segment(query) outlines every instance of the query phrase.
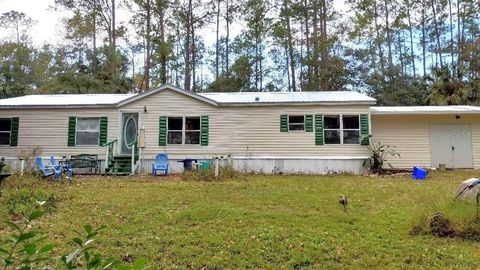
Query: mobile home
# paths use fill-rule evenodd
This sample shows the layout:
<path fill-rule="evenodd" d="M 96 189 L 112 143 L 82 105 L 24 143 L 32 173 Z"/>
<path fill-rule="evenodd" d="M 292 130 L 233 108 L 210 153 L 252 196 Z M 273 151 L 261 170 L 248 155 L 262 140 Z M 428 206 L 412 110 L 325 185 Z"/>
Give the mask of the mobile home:
<path fill-rule="evenodd" d="M 194 93 L 171 86 L 164 86 L 141 94 L 107 94 L 31 95 L 0 100 L 0 155 L 12 160 L 33 155 L 68 157 L 85 153 L 98 155 L 104 167 L 115 166 L 115 158 L 132 157 L 133 169 L 137 172 L 148 172 L 156 153 L 168 153 L 172 170 L 176 172 L 182 171 L 180 160 L 188 158 L 200 160 L 210 160 L 217 157 L 231 163 L 238 170 L 272 173 L 311 173 L 320 174 L 338 172 L 363 173 L 363 162 L 369 155 L 367 135 L 372 135 L 373 139 L 397 146 L 402 157 L 391 161 L 393 165 L 400 168 L 410 168 L 414 165 L 437 167 L 439 162 L 455 168 L 480 168 L 479 146 L 480 108 L 468 106 L 446 107 L 374 107 L 376 100 L 360 93 L 348 91 L 330 92 L 293 92 Z M 447 147 L 449 137 L 464 143 Z"/>

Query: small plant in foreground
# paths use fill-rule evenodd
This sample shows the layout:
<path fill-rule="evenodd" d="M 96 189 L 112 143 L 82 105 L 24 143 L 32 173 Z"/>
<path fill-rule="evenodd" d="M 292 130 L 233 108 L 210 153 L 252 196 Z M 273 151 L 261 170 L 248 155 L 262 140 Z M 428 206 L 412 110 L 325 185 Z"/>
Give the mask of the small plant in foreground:
<path fill-rule="evenodd" d="M 370 157 L 364 162 L 364 166 L 368 165 L 370 170 L 374 173 L 381 173 L 383 166 L 387 160 L 387 156 L 396 157 L 400 157 L 400 154 L 396 151 L 395 146 L 383 144 L 380 142 L 375 142 L 369 136 L 370 142 L 368 149 L 370 152 Z M 388 166 L 392 168 L 391 164 L 387 163 Z"/>
<path fill-rule="evenodd" d="M 49 260 L 48 254 L 54 246 L 50 244 L 40 245 L 46 237 L 42 237 L 42 232 L 31 229 L 32 222 L 43 216 L 44 212 L 40 210 L 36 210 L 30 214 L 23 220 L 23 224 L 19 225 L 11 221 L 7 221 L 6 224 L 15 231 L 10 235 L 11 245 L 7 248 L 0 248 L 0 265 L 5 270 L 9 268 L 27 270 L 38 265 L 38 263 Z M 39 202 L 40 206 L 44 204 L 44 202 Z"/>
<path fill-rule="evenodd" d="M 41 262 L 45 265 L 53 265 L 56 263 L 53 256 L 47 256 L 53 248 L 53 244 L 40 245 L 47 237 L 42 236 L 44 233 L 38 230 L 31 230 L 32 222 L 43 216 L 45 212 L 41 210 L 35 210 L 24 219 L 21 225 L 9 221 L 5 222 L 11 227 L 14 232 L 10 235 L 11 243 L 9 247 L 0 248 L 0 269 L 19 269 L 23 270 L 38 269 L 41 267 Z M 99 269 L 136 270 L 142 270 L 146 268 L 144 259 L 139 259 L 130 264 L 123 264 L 121 261 L 111 257 L 104 257 L 100 252 L 96 251 L 93 242 L 98 234 L 105 226 L 94 229 L 91 225 L 87 224 L 83 226 L 85 234 L 75 231 L 80 236 L 73 239 L 73 241 L 78 248 L 68 254 L 61 257 L 61 262 L 65 269 L 74 270 L 80 269 L 91 270 Z M 45 202 L 39 202 L 40 206 L 44 206 Z M 43 268 L 49 269 L 47 266 Z"/>
<path fill-rule="evenodd" d="M 94 269 L 108 269 L 131 270 L 140 270 L 145 268 L 145 260 L 141 259 L 136 260 L 132 265 L 123 264 L 118 260 L 111 257 L 105 257 L 94 249 L 93 243 L 97 234 L 107 226 L 101 226 L 95 230 L 90 224 L 84 225 L 84 234 L 76 231 L 76 232 L 80 237 L 73 238 L 73 242 L 77 245 L 76 249 L 67 255 L 62 256 L 61 259 L 65 268 L 71 270 L 84 268 L 85 270 Z"/>

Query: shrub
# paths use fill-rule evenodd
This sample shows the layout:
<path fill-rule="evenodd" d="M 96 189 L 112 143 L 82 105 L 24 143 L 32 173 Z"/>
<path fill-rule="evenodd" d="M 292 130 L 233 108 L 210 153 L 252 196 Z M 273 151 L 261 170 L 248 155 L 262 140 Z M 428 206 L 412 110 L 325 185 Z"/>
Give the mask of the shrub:
<path fill-rule="evenodd" d="M 436 213 L 431 217 L 430 224 L 430 231 L 432 235 L 440 237 L 450 237 L 455 235 L 455 231 L 451 222 L 448 218 L 447 218 L 441 213 Z"/>
<path fill-rule="evenodd" d="M 370 157 L 364 162 L 364 166 L 368 165 L 370 170 L 374 173 L 381 173 L 385 162 L 388 166 L 392 167 L 390 163 L 386 162 L 388 156 L 395 157 L 400 157 L 400 154 L 396 151 L 395 146 L 383 144 L 380 142 L 375 142 L 369 136 L 370 142 L 368 149 L 370 152 Z"/>
<path fill-rule="evenodd" d="M 219 172 L 219 176 L 215 178 L 215 169 L 213 168 L 204 169 L 187 171 L 181 174 L 181 180 L 186 181 L 198 181 L 209 182 L 225 180 L 238 179 L 242 180 L 242 175 L 230 165 L 220 167 Z"/>

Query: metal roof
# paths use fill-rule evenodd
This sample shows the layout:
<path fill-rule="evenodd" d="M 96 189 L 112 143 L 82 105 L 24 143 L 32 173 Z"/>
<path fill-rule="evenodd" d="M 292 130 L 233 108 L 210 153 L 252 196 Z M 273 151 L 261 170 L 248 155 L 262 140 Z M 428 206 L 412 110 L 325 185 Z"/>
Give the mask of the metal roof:
<path fill-rule="evenodd" d="M 272 104 L 295 103 L 344 103 L 367 104 L 375 104 L 376 100 L 361 93 L 350 91 L 325 91 L 321 92 L 242 92 L 220 93 L 198 93 L 202 96 L 215 101 L 219 104 L 237 104 L 241 105 L 248 104 Z"/>
<path fill-rule="evenodd" d="M 0 107 L 4 106 L 7 107 L 34 107 L 57 106 L 86 106 L 109 105 L 115 105 L 124 100 L 137 95 L 135 94 L 59 94 L 57 95 L 29 95 L 5 99 L 0 99 Z"/>
<path fill-rule="evenodd" d="M 389 115 L 412 114 L 480 114 L 480 107 L 475 106 L 463 105 L 456 105 L 454 106 L 381 106 L 383 107 L 376 106 L 370 107 L 371 114 L 376 115 Z"/>
<path fill-rule="evenodd" d="M 48 95 L 30 95 L 5 99 L 0 99 L 0 108 L 58 107 L 90 107 L 105 106 L 120 107 L 134 101 L 145 98 L 160 91 L 168 89 L 210 104 L 215 106 L 228 105 L 272 105 L 295 104 L 365 104 L 369 105 L 377 103 L 375 99 L 359 93 L 350 91 L 324 92 L 246 92 L 224 93 L 196 93 L 183 90 L 173 86 L 165 85 L 141 94 L 70 94 Z"/>

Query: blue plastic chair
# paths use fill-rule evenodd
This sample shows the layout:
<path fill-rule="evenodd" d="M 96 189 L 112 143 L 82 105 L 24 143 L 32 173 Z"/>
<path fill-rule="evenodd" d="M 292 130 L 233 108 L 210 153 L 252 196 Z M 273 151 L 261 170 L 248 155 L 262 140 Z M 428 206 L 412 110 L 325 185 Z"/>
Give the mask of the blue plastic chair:
<path fill-rule="evenodd" d="M 165 176 L 168 175 L 168 171 L 169 167 L 168 162 L 168 156 L 165 154 L 158 154 L 155 158 L 154 164 L 152 164 L 152 175 L 156 176 L 158 171 L 163 171 Z"/>
<path fill-rule="evenodd" d="M 53 166 L 46 166 L 44 165 L 41 157 L 37 156 L 36 158 L 35 156 L 35 164 L 40 171 L 43 177 L 46 178 L 52 176 L 57 180 L 61 177 L 61 173 L 62 173 L 61 169 L 57 169 Z"/>
<path fill-rule="evenodd" d="M 60 165 L 53 155 L 50 158 L 50 162 L 53 167 L 57 170 L 59 170 L 62 172 L 66 172 L 68 180 L 70 180 L 73 176 L 73 169 L 72 169 L 70 164 Z"/>

